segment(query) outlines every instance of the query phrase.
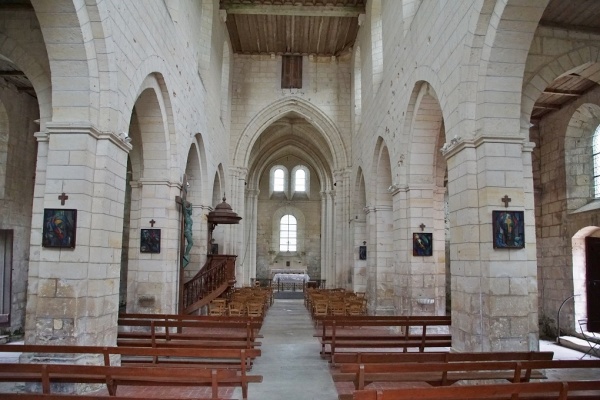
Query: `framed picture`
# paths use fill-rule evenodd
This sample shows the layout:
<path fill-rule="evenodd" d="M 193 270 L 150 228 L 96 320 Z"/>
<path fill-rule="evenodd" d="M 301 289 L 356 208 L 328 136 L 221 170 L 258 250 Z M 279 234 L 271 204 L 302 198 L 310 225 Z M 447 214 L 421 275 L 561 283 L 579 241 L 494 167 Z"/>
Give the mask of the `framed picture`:
<path fill-rule="evenodd" d="M 140 253 L 160 253 L 161 241 L 161 229 L 141 229 Z"/>
<path fill-rule="evenodd" d="M 525 247 L 524 228 L 524 211 L 493 211 L 493 248 L 498 249 L 509 248 L 515 248 L 519 249 Z"/>
<path fill-rule="evenodd" d="M 367 258 L 367 247 L 363 245 L 364 246 L 359 246 L 359 260 L 366 260 Z"/>
<path fill-rule="evenodd" d="M 432 256 L 432 233 L 413 233 L 413 256 Z"/>
<path fill-rule="evenodd" d="M 76 230 L 77 210 L 73 209 L 44 209 L 44 213 L 42 237 L 42 246 L 48 248 L 75 248 L 76 238 Z"/>

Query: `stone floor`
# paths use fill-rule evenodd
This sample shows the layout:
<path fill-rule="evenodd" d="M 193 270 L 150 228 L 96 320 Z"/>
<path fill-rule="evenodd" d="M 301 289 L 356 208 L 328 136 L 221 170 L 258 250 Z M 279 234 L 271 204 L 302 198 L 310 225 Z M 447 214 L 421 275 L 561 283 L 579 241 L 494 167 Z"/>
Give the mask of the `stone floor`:
<path fill-rule="evenodd" d="M 320 344 L 313 335 L 315 331 L 309 315 L 301 299 L 277 299 L 267 315 L 260 333 L 264 336 L 261 340 L 262 356 L 257 359 L 250 373 L 263 375 L 263 382 L 259 384 L 250 384 L 248 400 L 336 400 L 339 394 L 351 391 L 351 387 L 344 384 L 336 384 L 332 381 L 328 362 L 319 356 Z M 152 387 L 145 388 L 133 387 L 119 387 L 118 394 L 150 399 L 159 396 L 170 396 L 183 398 L 206 397 L 210 396 L 210 389 L 179 389 L 172 389 Z M 558 345 L 554 342 L 540 341 L 540 349 L 554 351 L 556 359 L 579 359 L 583 353 Z M 223 398 L 234 399 L 242 399 L 241 389 L 224 388 L 219 392 Z M 579 370 L 573 379 L 599 378 L 600 371 L 592 370 L 583 372 Z M 571 378 L 569 371 L 547 371 L 548 378 L 554 380 Z M 94 393 L 105 394 L 104 390 Z M 0 363 L 3 358 L 0 353 Z"/>

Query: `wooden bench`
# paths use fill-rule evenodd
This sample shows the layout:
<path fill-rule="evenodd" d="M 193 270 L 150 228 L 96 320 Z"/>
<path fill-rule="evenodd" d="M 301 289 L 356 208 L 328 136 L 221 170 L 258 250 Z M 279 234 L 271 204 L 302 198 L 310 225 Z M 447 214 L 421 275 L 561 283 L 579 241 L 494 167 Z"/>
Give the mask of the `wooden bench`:
<path fill-rule="evenodd" d="M 117 395 L 113 396 L 107 395 L 81 394 L 60 394 L 26 393 L 0 393 L 2 397 L 2 400 L 140 400 L 140 397 L 121 396 Z M 151 400 L 190 400 L 189 397 L 182 398 L 169 396 L 167 397 L 161 397 L 153 396 Z M 194 400 L 236 400 L 234 399 L 217 397 L 203 398 L 194 397 Z"/>
<path fill-rule="evenodd" d="M 251 368 L 253 360 L 261 355 L 261 349 L 233 349 L 211 348 L 179 348 L 173 347 L 163 348 L 141 347 L 77 346 L 35 345 L 0 345 L 0 352 L 9 353 L 23 353 L 35 356 L 42 361 L 48 360 L 53 362 L 65 360 L 68 355 L 76 355 L 80 358 L 85 355 L 96 355 L 99 362 L 103 362 L 105 366 L 114 365 L 115 361 L 119 361 L 123 365 L 131 365 L 152 366 L 156 365 L 169 366 L 197 366 L 215 368 L 227 368 L 245 371 Z M 119 360 L 114 356 L 120 356 Z"/>
<path fill-rule="evenodd" d="M 433 386 L 444 386 L 451 385 L 461 380 L 473 381 L 490 380 L 507 380 L 513 382 L 527 382 L 533 379 L 544 379 L 545 375 L 540 371 L 546 369 L 563 369 L 600 368 L 600 360 L 537 360 L 533 361 L 484 361 L 415 363 L 371 364 L 341 364 L 339 374 L 333 373 L 332 377 L 335 382 L 350 381 L 354 382 L 355 390 L 362 390 L 367 385 L 374 382 L 425 382 Z"/>
<path fill-rule="evenodd" d="M 507 399 L 548 400 L 565 400 L 569 399 L 588 400 L 600 398 L 600 381 L 539 382 L 463 386 L 429 387 L 355 391 L 350 399 L 356 400 L 464 400 Z"/>
<path fill-rule="evenodd" d="M 332 366 L 336 367 L 345 364 L 397 363 L 414 362 L 444 362 L 479 361 L 504 361 L 535 360 L 552 360 L 554 353 L 550 351 L 541 352 L 537 351 L 523 352 L 515 351 L 513 352 L 465 352 L 461 353 L 455 352 L 410 352 L 406 353 L 402 352 L 346 352 L 336 353 L 332 358 Z"/>
<path fill-rule="evenodd" d="M 259 322 L 243 321 L 201 321 L 136 319 L 126 320 L 120 319 L 117 340 L 117 346 L 176 347 L 235 348 L 244 348 L 249 349 L 260 345 L 260 342 L 256 341 L 256 332 L 260 326 Z"/>
<path fill-rule="evenodd" d="M 247 393 L 248 383 L 261 382 L 263 376 L 253 375 L 248 375 L 247 371 L 251 368 L 252 360 L 261 354 L 260 349 L 231 349 L 173 348 L 127 347 L 73 346 L 32 345 L 0 345 L 0 352 L 14 352 L 31 354 L 42 360 L 48 359 L 53 361 L 66 360 L 68 355 L 73 355 L 80 358 L 86 355 L 98 356 L 99 362 L 103 362 L 105 366 L 116 366 L 111 364 L 118 360 L 119 355 L 122 366 L 132 366 L 150 368 L 160 367 L 164 368 L 175 367 L 188 368 L 195 367 L 206 370 L 231 370 L 237 375 L 233 382 L 238 382 L 242 389 L 243 393 Z M 20 365 L 43 365 L 41 364 L 16 364 Z M 0 368 L 2 371 L 5 364 L 0 364 Z"/>
<path fill-rule="evenodd" d="M 242 387 L 243 398 L 247 400 L 248 382 L 262 382 L 262 376 L 241 376 L 238 371 L 231 369 L 215 369 L 195 367 L 164 367 L 160 366 L 146 367 L 65 364 L 38 364 L 4 363 L 0 365 L 0 382 L 36 382 L 41 384 L 42 393 L 51 393 L 51 383 L 105 384 L 110 396 L 116 395 L 117 389 L 119 385 L 152 386 L 188 386 L 192 387 L 207 386 L 212 387 L 212 398 L 218 398 L 218 387 Z"/>
<path fill-rule="evenodd" d="M 206 321 L 217 322 L 215 321 L 235 322 L 233 321 L 242 322 L 250 322 L 259 329 L 262 325 L 264 318 L 250 317 L 244 315 L 240 316 L 236 316 L 222 315 L 218 316 L 202 315 L 191 315 L 169 314 L 154 314 L 132 313 L 120 313 L 118 317 L 118 321 L 125 322 L 125 321 L 142 320 L 152 320 L 175 321 L 194 321 L 199 322 Z"/>
<path fill-rule="evenodd" d="M 422 352 L 427 348 L 451 347 L 451 335 L 444 333 L 433 333 L 429 332 L 439 327 L 445 327 L 450 325 L 450 317 L 438 316 L 429 317 L 413 316 L 380 317 L 368 316 L 358 316 L 348 317 L 321 317 L 321 333 L 314 335 L 321 340 L 321 356 L 326 357 L 334 355 L 339 348 L 398 348 L 406 353 L 410 347 Z M 381 329 L 381 333 L 367 333 L 361 332 L 360 328 L 388 328 Z M 398 333 L 389 332 L 397 329 Z"/>

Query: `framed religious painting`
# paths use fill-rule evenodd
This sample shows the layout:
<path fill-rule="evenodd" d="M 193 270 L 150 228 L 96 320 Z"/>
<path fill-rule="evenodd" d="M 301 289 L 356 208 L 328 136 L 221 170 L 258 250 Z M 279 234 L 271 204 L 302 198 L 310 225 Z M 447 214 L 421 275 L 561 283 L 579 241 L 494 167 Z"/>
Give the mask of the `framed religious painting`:
<path fill-rule="evenodd" d="M 141 229 L 140 253 L 160 253 L 161 243 L 161 229 Z"/>
<path fill-rule="evenodd" d="M 426 233 L 420 232 L 422 233 L 413 233 L 413 256 L 432 256 L 432 233 Z"/>
<path fill-rule="evenodd" d="M 42 237 L 42 246 L 46 248 L 75 248 L 76 240 L 76 232 L 77 210 L 73 209 L 44 209 Z"/>
<path fill-rule="evenodd" d="M 524 211 L 513 211 L 503 210 L 501 211 L 492 211 L 493 225 L 493 249 L 520 249 L 525 247 L 524 226 Z"/>

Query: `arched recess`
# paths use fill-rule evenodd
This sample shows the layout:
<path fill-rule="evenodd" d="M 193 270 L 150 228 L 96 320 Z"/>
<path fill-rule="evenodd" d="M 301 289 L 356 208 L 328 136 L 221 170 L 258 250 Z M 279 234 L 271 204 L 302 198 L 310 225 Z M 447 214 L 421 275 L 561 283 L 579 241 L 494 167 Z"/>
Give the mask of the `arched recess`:
<path fill-rule="evenodd" d="M 597 261 L 595 266 L 587 265 L 586 248 L 586 238 L 600 238 L 600 227 L 596 226 L 589 226 L 579 230 L 572 238 L 572 256 L 573 266 L 572 270 L 574 302 L 574 314 L 573 325 L 569 328 L 574 331 L 579 331 L 577 324 L 577 320 L 588 318 L 588 287 L 589 283 L 586 279 L 587 273 L 587 268 L 598 268 Z"/>
<path fill-rule="evenodd" d="M 56 99 L 51 117 L 55 121 L 68 120 L 97 122 L 100 108 L 99 83 L 100 74 L 98 68 L 99 62 L 91 62 L 99 59 L 106 60 L 106 54 L 99 54 L 95 48 L 93 29 L 99 29 L 98 23 L 93 24 L 88 13 L 88 7 L 92 7 L 92 13 L 97 14 L 94 6 L 81 1 L 65 0 L 54 0 L 51 5 L 43 0 L 30 0 L 38 18 L 45 42 L 52 45 L 47 47 L 48 57 L 52 74 L 52 96 Z M 72 95 L 76 89 L 78 95 Z"/>
<path fill-rule="evenodd" d="M 164 74 L 157 71 L 168 71 L 169 67 L 165 62 L 165 60 L 157 56 L 150 56 L 138 65 L 127 83 L 119 86 L 120 94 L 118 98 L 118 106 L 120 110 L 133 110 L 140 97 L 141 93 L 147 89 L 151 89 L 155 93 L 161 112 L 161 122 L 164 126 L 166 140 L 164 148 L 169 157 L 173 162 L 169 164 L 164 176 L 167 176 L 173 182 L 179 182 L 181 178 L 181 172 L 180 167 L 185 163 L 184 156 L 185 152 L 177 153 L 179 141 L 175 128 L 175 118 L 171 98 L 171 93 Z M 118 130 L 128 132 L 130 120 L 128 113 L 124 111 L 119 114 Z"/>
<path fill-rule="evenodd" d="M 568 74 L 579 74 L 586 70 L 593 71 L 596 69 L 598 61 L 596 55 L 600 50 L 600 46 L 583 46 L 553 56 L 551 60 L 542 67 L 537 70 L 537 73 L 529 77 L 523 83 L 521 109 L 521 128 L 529 131 L 531 123 L 531 116 L 535 103 L 539 98 L 545 89 L 549 86 L 557 79 Z M 600 80 L 595 75 L 585 76 L 596 83 L 600 84 Z"/>
<path fill-rule="evenodd" d="M 369 308 L 375 311 L 377 315 L 394 314 L 394 227 L 392 185 L 392 172 L 391 161 L 388 147 L 384 139 L 379 136 L 375 147 L 373 163 L 374 167 L 371 178 L 371 198 L 366 200 L 371 204 L 368 213 L 369 239 L 368 247 L 371 254 L 368 258 L 367 296 L 369 300 Z"/>
<path fill-rule="evenodd" d="M 574 212 L 590 203 L 595 198 L 593 190 L 594 186 L 593 182 L 594 170 L 592 151 L 592 145 L 594 133 L 600 124 L 600 104 L 585 103 L 578 107 L 570 119 L 565 134 L 564 154 L 565 166 L 567 206 L 567 212 Z"/>
<path fill-rule="evenodd" d="M 411 282 L 411 285 L 402 288 L 399 293 L 402 298 L 402 308 L 417 314 L 431 314 L 442 315 L 446 314 L 446 294 L 449 289 L 448 284 L 449 262 L 446 258 L 446 224 L 447 206 L 446 187 L 447 167 L 445 159 L 439 150 L 444 144 L 446 136 L 442 111 L 436 92 L 428 82 L 419 81 L 415 84 L 409 104 L 408 119 L 406 128 L 409 133 L 408 155 L 406 159 L 407 199 L 407 206 L 411 211 L 407 217 L 405 225 L 408 230 L 405 235 L 408 260 L 400 267 L 399 274 L 406 274 L 405 278 L 400 278 L 400 282 Z M 432 257 L 413 256 L 413 237 L 415 232 L 428 233 L 432 235 Z M 430 299 L 434 299 L 433 305 L 424 304 Z"/>
<path fill-rule="evenodd" d="M 521 99 L 522 83 L 522 78 L 525 67 L 527 55 L 539 21 L 549 0 L 524 4 L 518 0 L 509 0 L 503 1 L 487 0 L 480 10 L 493 9 L 492 15 L 482 12 L 476 28 L 486 27 L 484 42 L 487 44 L 482 47 L 479 75 L 482 81 L 478 87 L 476 108 L 477 112 L 477 126 L 475 131 L 490 135 L 520 132 L 521 122 L 518 116 L 498 118 L 498 110 L 507 108 L 510 102 L 517 108 Z M 503 61 L 503 68 L 498 68 L 498 58 L 511 61 Z M 515 15 L 519 15 L 519 29 L 515 28 Z"/>
<path fill-rule="evenodd" d="M 132 147 L 129 156 L 128 180 L 130 193 L 126 193 L 125 215 L 129 214 L 129 221 L 124 220 L 124 229 L 129 228 L 129 245 L 124 244 L 123 251 L 129 256 L 121 261 L 122 269 L 121 276 L 127 278 L 127 311 L 132 312 L 174 312 L 176 303 L 177 263 L 172 263 L 172 268 L 159 267 L 171 249 L 176 251 L 178 240 L 168 240 L 178 235 L 178 224 L 170 222 L 168 210 L 176 206 L 161 199 L 174 198 L 169 172 L 172 144 L 169 140 L 169 116 L 173 113 L 164 97 L 165 91 L 160 74 L 156 73 L 146 77 L 138 91 L 139 95 L 132 109 L 130 120 L 127 125 Z M 161 246 L 160 253 L 140 252 L 141 229 L 161 228 Z M 153 302 L 139 302 L 140 297 L 153 297 Z M 150 273 L 156 274 L 154 282 L 149 282 L 146 277 Z M 154 221 L 151 225 L 148 221 Z"/>
<path fill-rule="evenodd" d="M 31 83 L 35 91 L 39 107 L 40 129 L 44 130 L 48 121 L 52 118 L 52 85 L 49 74 L 48 66 L 46 66 L 47 60 L 38 60 L 31 55 L 12 38 L 6 36 L 0 32 L 0 56 L 5 59 L 15 66 L 15 69 L 21 70 Z"/>
<path fill-rule="evenodd" d="M 161 180 L 167 180 L 171 178 L 170 167 L 171 154 L 174 143 L 170 141 L 172 114 L 168 94 L 160 73 L 149 74 L 142 83 L 140 92 L 134 106 L 138 124 L 143 139 L 140 143 L 147 159 L 153 161 L 145 164 L 142 179 Z"/>
<path fill-rule="evenodd" d="M 257 141 L 266 129 L 282 118 L 292 114 L 296 114 L 313 126 L 324 140 L 328 151 L 332 154 L 331 165 L 333 170 L 344 168 L 348 165 L 348 150 L 345 145 L 340 132 L 330 118 L 309 102 L 301 98 L 295 97 L 286 97 L 267 106 L 252 119 L 244 130 L 239 140 L 236 144 L 233 156 L 233 164 L 239 166 L 248 166 L 251 164 L 252 152 L 255 147 Z"/>
<path fill-rule="evenodd" d="M 205 202 L 207 181 L 206 173 L 207 173 L 205 150 L 201 134 L 197 134 L 194 139 L 188 153 L 185 172 L 188 185 L 186 195 L 186 200 L 192 204 L 192 214 L 193 226 L 192 239 L 194 244 L 190 252 L 190 262 L 184 271 L 184 277 L 186 280 L 194 276 L 204 264 L 206 260 L 207 248 L 207 226 L 206 219 L 202 217 Z"/>
<path fill-rule="evenodd" d="M 353 243 L 353 273 L 352 278 L 353 290 L 356 292 L 366 292 L 367 288 L 367 259 L 370 257 L 367 245 L 368 241 L 368 237 L 366 216 L 367 208 L 366 189 L 365 179 L 362 168 L 358 166 L 354 187 L 353 210 L 351 214 L 351 224 Z M 366 259 L 360 258 L 360 246 L 366 246 Z"/>
<path fill-rule="evenodd" d="M 222 164 L 219 164 L 213 178 L 212 193 L 212 198 L 211 205 L 213 209 L 219 204 L 226 200 L 224 173 Z M 218 246 L 218 252 L 222 254 L 227 254 L 228 247 L 228 243 L 226 243 L 226 239 L 228 231 L 228 227 L 224 226 L 217 226 L 212 233 L 212 243 L 208 244 L 209 247 L 215 244 Z"/>

